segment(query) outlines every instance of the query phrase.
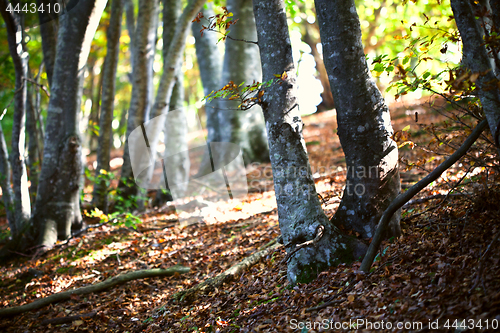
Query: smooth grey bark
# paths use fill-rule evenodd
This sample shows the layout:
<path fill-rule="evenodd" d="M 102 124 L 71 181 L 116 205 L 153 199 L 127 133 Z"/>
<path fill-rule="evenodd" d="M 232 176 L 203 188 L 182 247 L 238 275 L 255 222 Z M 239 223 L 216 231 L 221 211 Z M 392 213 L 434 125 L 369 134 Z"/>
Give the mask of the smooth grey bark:
<path fill-rule="evenodd" d="M 155 23 L 153 16 L 156 12 L 157 4 L 157 0 L 152 1 L 148 0 L 141 0 L 139 3 L 139 10 L 135 32 L 134 47 L 135 50 L 133 64 L 133 78 L 132 94 L 128 114 L 126 138 L 123 157 L 124 161 L 122 166 L 119 187 L 120 191 L 125 198 L 134 196 L 138 194 L 139 190 L 134 181 L 132 166 L 130 158 L 128 138 L 131 132 L 142 124 L 145 120 L 146 110 L 148 103 L 148 75 L 152 73 L 148 69 L 148 56 L 154 52 L 153 38 L 150 38 Z"/>
<path fill-rule="evenodd" d="M 483 30 L 475 18 L 472 6 L 469 1 L 461 0 L 452 0 L 451 5 L 454 15 L 456 23 L 460 33 L 463 46 L 463 64 L 473 73 L 481 73 L 475 83 L 477 94 L 480 100 L 498 151 L 500 155 L 500 96 L 498 87 L 495 86 L 498 81 L 495 76 L 495 68 L 493 68 L 484 45 L 483 34 Z"/>
<path fill-rule="evenodd" d="M 31 211 L 31 206 L 29 197 L 25 159 L 25 132 L 26 110 L 27 85 L 25 81 L 27 77 L 28 59 L 28 55 L 23 46 L 22 36 L 23 28 L 21 21 L 22 19 L 14 14 L 7 11 L 7 0 L 1 0 L 0 5 L 0 10 L 4 20 L 7 30 L 7 36 L 10 53 L 13 61 L 15 72 L 14 118 L 12 127 L 11 158 L 12 176 L 14 197 L 13 198 L 15 223 L 11 233 L 15 237 L 24 226 L 30 217 Z"/>
<path fill-rule="evenodd" d="M 50 98 L 47 115 L 47 122 L 42 169 L 40 175 L 39 183 L 35 205 L 31 235 L 42 248 L 52 247 L 57 238 L 62 239 L 68 238 L 71 234 L 71 228 L 81 226 L 82 219 L 79 205 L 80 181 L 82 166 L 80 138 L 78 124 L 81 101 L 84 67 L 87 60 L 92 40 L 107 0 L 80 0 L 74 8 L 60 17 L 60 24 L 58 34 L 58 40 Z"/>
<path fill-rule="evenodd" d="M 9 157 L 6 143 L 4 134 L 2 128 L 0 121 L 0 186 L 2 190 L 2 197 L 6 213 L 8 224 L 11 231 L 16 229 L 13 199 L 14 195 L 11 186 L 10 176 L 11 174 Z"/>
<path fill-rule="evenodd" d="M 238 144 L 243 151 L 243 155 L 247 163 L 256 162 L 269 162 L 269 153 L 263 117 L 260 106 L 255 106 L 248 110 L 242 112 L 238 107 L 239 101 L 219 100 L 219 129 L 222 142 L 232 142 Z M 237 86 L 244 82 L 251 85 L 254 81 L 261 82 L 262 74 L 260 66 L 260 59 L 258 45 L 227 38 L 222 74 L 221 87 L 225 86 L 229 81 L 233 81 Z M 227 0 L 228 11 L 233 13 L 234 19 L 238 19 L 237 23 L 231 27 L 230 37 L 237 39 L 249 41 L 256 41 L 257 36 L 251 0 Z"/>
<path fill-rule="evenodd" d="M 50 13 L 46 10 L 47 11 L 39 11 L 38 13 L 40 25 L 40 33 L 42 40 L 42 49 L 44 62 L 48 80 L 50 87 L 52 84 L 52 79 L 54 68 L 54 63 L 56 54 L 56 50 L 58 29 L 58 16 Z M 54 0 L 37 0 L 37 7 L 44 4 L 45 9 L 48 4 L 54 3 Z"/>
<path fill-rule="evenodd" d="M 332 225 L 321 208 L 312 175 L 304 140 L 302 133 L 303 125 L 298 108 L 296 97 L 296 72 L 294 68 L 286 15 L 283 0 L 254 0 L 254 10 L 262 67 L 263 81 L 266 82 L 274 78 L 274 74 L 287 73 L 287 78 L 275 83 L 265 90 L 262 105 L 263 113 L 265 117 L 278 211 L 280 228 L 283 238 L 283 242 L 289 255 L 293 252 L 288 263 L 288 279 L 292 283 L 312 281 L 321 270 L 343 261 L 348 261 L 361 255 L 366 248 L 356 240 L 341 235 L 336 227 Z M 323 236 L 311 246 L 306 246 L 294 251 L 299 245 L 316 238 L 320 227 L 324 228 Z"/>
<path fill-rule="evenodd" d="M 205 32 L 201 35 L 202 23 L 192 22 L 192 33 L 195 39 L 195 45 L 197 60 L 205 96 L 219 89 L 222 70 L 222 59 L 217 44 L 218 37 L 215 33 L 209 32 Z M 206 101 L 205 107 L 207 136 L 207 144 L 220 141 L 220 136 L 218 112 L 218 100 Z M 209 154 L 205 153 L 199 169 L 199 174 L 204 174 L 212 172 Z M 202 11 L 204 15 L 207 19 L 215 15 L 212 4 L 208 3 L 207 8 Z"/>
<path fill-rule="evenodd" d="M 108 185 L 106 183 L 106 175 L 110 169 L 110 155 L 112 144 L 112 126 L 114 105 L 116 76 L 119 53 L 119 40 L 121 33 L 121 21 L 123 9 L 123 0 L 112 0 L 110 20 L 107 32 L 107 53 L 104 61 L 103 68 L 102 100 L 99 125 L 100 129 L 97 150 L 97 162 L 96 175 L 97 179 L 93 191 L 93 205 L 107 213 L 108 199 Z"/>
<path fill-rule="evenodd" d="M 159 15 L 160 11 L 159 2 L 155 0 L 155 11 L 153 15 L 153 21 L 150 27 L 152 29 L 148 35 L 148 43 L 151 43 L 153 46 L 153 52 L 148 54 L 148 76 L 147 93 L 148 95 L 146 108 L 145 119 L 149 119 L 153 107 L 154 95 L 154 82 L 153 80 L 154 72 L 153 68 L 156 51 L 156 46 L 158 39 L 158 35 Z"/>
<path fill-rule="evenodd" d="M 183 195 L 186 188 L 183 186 L 171 186 L 171 184 L 187 184 L 189 177 L 190 160 L 189 159 L 188 135 L 187 120 L 183 112 L 184 92 L 183 82 L 184 76 L 180 65 L 176 70 L 175 83 L 170 100 L 169 107 L 169 111 L 178 111 L 176 112 L 169 112 L 164 125 L 164 141 L 165 149 L 162 157 L 166 162 L 168 159 L 168 165 L 173 166 L 173 170 L 169 170 L 169 176 L 166 183 L 167 191 L 165 192 L 161 190 L 157 191 L 155 205 L 159 206 L 169 200 L 173 200 L 172 193 L 175 197 L 179 197 Z M 182 9 L 182 1 L 176 0 L 163 0 L 163 57 L 167 57 L 169 49 L 174 37 L 174 30 L 167 28 L 179 19 Z M 161 181 L 165 181 L 164 176 Z"/>
<path fill-rule="evenodd" d="M 164 43 L 163 62 L 163 71 L 157 91 L 154 105 L 152 110 L 151 119 L 165 114 L 170 110 L 169 106 L 171 99 L 173 89 L 176 83 L 177 70 L 181 67 L 181 61 L 190 24 L 198 11 L 206 0 L 190 0 L 185 7 L 179 18 L 174 22 L 170 22 L 169 27 L 176 26 L 167 51 Z M 155 122 L 150 125 L 148 136 L 152 156 L 156 156 L 157 147 L 164 124 L 161 122 Z M 152 164 L 147 177 L 151 177 L 154 166 Z"/>
<path fill-rule="evenodd" d="M 28 85 L 27 100 L 27 106 L 26 127 L 28 135 L 29 140 L 28 145 L 28 158 L 27 162 L 29 173 L 30 185 L 29 189 L 30 195 L 30 202 L 33 203 L 36 197 L 36 191 L 38 184 L 39 165 L 41 161 L 40 162 L 39 155 L 39 137 L 37 127 L 36 102 L 33 99 L 33 87 Z"/>
<path fill-rule="evenodd" d="M 173 88 L 176 82 L 175 79 L 176 71 L 180 66 L 185 45 L 185 41 L 189 30 L 189 25 L 196 14 L 206 0 L 190 0 L 184 9 L 183 12 L 179 18 L 175 23 L 175 28 L 173 36 L 169 46 L 167 55 L 163 57 L 163 73 L 158 88 L 154 106 L 152 118 L 159 116 L 167 112 Z M 158 141 L 159 130 L 156 134 L 152 139 L 152 144 Z"/>
<path fill-rule="evenodd" d="M 96 66 L 97 57 L 93 57 L 88 59 L 87 65 L 87 69 L 89 74 L 89 83 L 88 92 L 92 103 L 90 111 L 88 117 L 86 117 L 88 123 L 87 128 L 86 137 L 84 138 L 85 142 L 84 146 L 88 147 L 90 151 L 95 151 L 97 144 L 98 136 L 95 132 L 95 126 L 99 123 L 100 115 L 100 105 L 102 93 L 102 85 L 104 78 L 104 74 L 102 70 L 97 76 L 94 71 Z M 97 84 L 95 83 L 97 78 Z"/>
<path fill-rule="evenodd" d="M 400 183 L 398 165 L 398 153 L 397 144 L 390 138 L 393 132 L 389 110 L 368 69 L 361 39 L 360 25 L 354 0 L 315 1 L 323 50 L 323 58 L 328 74 L 337 113 L 338 134 L 345 155 L 347 167 L 346 184 L 341 202 L 332 222 L 338 226 L 343 226 L 347 229 L 356 231 L 364 238 L 372 238 L 381 215 L 391 202 L 400 193 Z M 387 231 L 387 236 L 399 236 L 401 232 L 399 223 L 401 214 L 395 214 Z"/>
<path fill-rule="evenodd" d="M 132 77 L 134 65 L 134 58 L 135 50 L 136 46 L 134 42 L 135 40 L 135 21 L 134 4 L 132 0 L 125 0 L 125 7 L 126 25 L 128 33 L 130 40 L 129 44 L 130 56 L 130 60 L 132 71 L 129 76 L 132 83 Z"/>

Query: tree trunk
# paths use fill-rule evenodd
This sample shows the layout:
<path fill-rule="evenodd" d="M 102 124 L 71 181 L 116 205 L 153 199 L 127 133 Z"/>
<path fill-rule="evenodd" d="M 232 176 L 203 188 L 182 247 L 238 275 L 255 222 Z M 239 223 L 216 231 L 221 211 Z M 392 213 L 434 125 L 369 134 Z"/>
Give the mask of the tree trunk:
<path fill-rule="evenodd" d="M 135 23 L 134 4 L 132 0 L 125 0 L 125 8 L 126 24 L 128 33 L 130 40 L 129 44 L 130 58 L 130 62 L 132 71 L 129 75 L 130 82 L 133 82 L 132 74 L 133 74 L 134 62 L 134 57 L 136 45 L 135 44 Z"/>
<path fill-rule="evenodd" d="M 13 186 L 14 196 L 13 198 L 15 223 L 11 233 L 15 237 L 20 230 L 24 227 L 30 216 L 31 212 L 31 206 L 29 197 L 25 159 L 25 131 L 26 109 L 27 85 L 24 80 L 27 78 L 28 54 L 24 49 L 22 39 L 23 28 L 21 22 L 21 18 L 12 13 L 7 12 L 7 0 L 1 0 L 0 5 L 0 10 L 7 28 L 7 36 L 10 53 L 13 60 L 15 71 L 14 121 L 13 119 L 11 146 L 11 165 L 13 173 Z"/>
<path fill-rule="evenodd" d="M 187 120 L 183 111 L 184 93 L 182 67 L 177 68 L 176 82 L 171 95 L 169 106 L 169 112 L 165 118 L 164 125 L 164 142 L 165 148 L 163 156 L 164 165 L 169 165 L 167 182 L 165 182 L 165 173 L 162 179 L 167 191 L 159 190 L 156 196 L 155 205 L 159 206 L 169 200 L 183 196 L 189 177 L 190 162 L 189 157 Z M 181 13 L 182 7 L 182 2 L 178 0 L 164 0 L 163 13 L 163 26 L 166 27 L 177 21 Z M 163 29 L 163 57 L 168 56 L 168 49 L 170 48 L 174 35 L 173 29 Z"/>
<path fill-rule="evenodd" d="M 364 238 L 371 238 L 375 232 L 380 216 L 400 191 L 397 144 L 390 138 L 393 132 L 391 124 L 389 110 L 368 69 L 361 39 L 360 23 L 353 0 L 332 1 L 315 0 L 323 49 L 323 57 L 328 74 L 337 113 L 338 133 L 345 156 L 347 167 L 346 184 L 341 202 L 332 222 L 337 225 L 356 231 Z M 395 214 L 389 226 L 387 236 L 399 236 L 401 232 L 399 222 L 401 214 Z"/>
<path fill-rule="evenodd" d="M 305 23 L 305 27 L 304 42 L 308 44 L 311 49 L 311 54 L 313 55 L 316 65 L 316 69 L 319 75 L 319 79 L 323 87 L 323 91 L 321 94 L 322 100 L 322 104 L 318 105 L 318 109 L 322 109 L 323 111 L 333 109 L 335 105 L 331 91 L 330 84 L 328 79 L 328 75 L 324 64 L 322 55 L 319 52 L 316 45 L 320 41 L 313 39 L 309 30 L 313 27 L 317 29 L 317 27 L 315 24 L 311 24 Z"/>
<path fill-rule="evenodd" d="M 38 139 L 39 137 L 37 127 L 36 104 L 33 100 L 33 86 L 28 86 L 27 101 L 27 109 L 26 126 L 28 134 L 29 139 L 28 148 L 28 165 L 30 184 L 29 193 L 30 191 L 30 202 L 33 203 L 36 197 L 36 191 L 38 183 L 39 166 L 41 162 L 38 157 L 39 157 L 39 145 Z"/>
<path fill-rule="evenodd" d="M 71 228 L 81 226 L 82 219 L 79 204 L 79 183 L 82 167 L 80 138 L 78 124 L 78 118 L 80 110 L 84 67 L 87 60 L 92 40 L 106 3 L 106 0 L 80 0 L 74 8 L 61 16 L 58 37 L 59 42 L 57 48 L 52 81 L 51 97 L 49 102 L 43 160 L 33 218 L 33 225 L 32 236 L 38 238 L 37 243 L 43 247 L 51 247 L 57 239 L 67 239 L 71 234 Z"/>
<path fill-rule="evenodd" d="M 220 88 L 220 84 L 222 65 L 221 56 L 217 44 L 218 39 L 216 33 L 210 32 L 206 32 L 201 36 L 202 23 L 192 22 L 192 33 L 195 38 L 195 44 L 197 60 L 205 96 Z M 220 142 L 220 134 L 218 112 L 218 101 L 213 100 L 205 103 L 205 107 L 207 136 L 207 145 L 212 142 Z M 212 172 L 210 160 L 210 156 L 207 150 L 203 157 L 198 173 L 199 175 L 203 175 Z M 204 17 L 208 18 L 215 15 L 213 9 L 212 4 L 208 3 L 208 8 L 203 11 Z"/>
<path fill-rule="evenodd" d="M 469 1 L 461 0 L 452 0 L 451 5 L 454 15 L 456 23 L 460 33 L 463 46 L 463 62 L 472 73 L 481 73 L 475 83 L 477 94 L 480 99 L 481 103 L 498 151 L 500 156 L 500 97 L 499 90 L 495 82 L 498 82 L 495 76 L 495 68 L 492 68 L 488 54 L 484 46 L 483 32 L 475 18 L 472 7 Z"/>
<path fill-rule="evenodd" d="M 290 256 L 288 264 L 288 279 L 292 283 L 312 281 L 319 272 L 332 265 L 358 257 L 366 247 L 354 240 L 341 235 L 336 227 L 332 225 L 322 210 L 314 184 L 302 132 L 303 125 L 296 100 L 296 72 L 294 68 L 286 15 L 283 0 L 254 0 L 254 9 L 264 82 L 273 79 L 275 74 L 286 74 L 283 79 L 266 89 L 263 97 L 262 108 L 265 117 L 278 211 L 280 228 L 286 250 Z M 305 242 L 315 239 L 310 246 L 303 246 Z"/>
<path fill-rule="evenodd" d="M 42 49 L 44 62 L 48 80 L 51 87 L 52 85 L 52 79 L 54 68 L 54 63 L 56 55 L 56 51 L 58 30 L 58 16 L 53 14 L 49 13 L 49 11 L 38 11 L 40 26 L 40 33 L 42 40 Z M 37 9 L 41 4 L 48 5 L 54 3 L 54 0 L 37 0 Z"/>
<path fill-rule="evenodd" d="M 12 191 L 10 177 L 11 175 L 10 164 L 7 147 L 4 134 L 2 128 L 0 121 L 0 186 L 2 190 L 2 197 L 6 213 L 8 223 L 11 233 L 16 229 L 13 201 L 14 196 Z"/>
<path fill-rule="evenodd" d="M 152 53 L 154 49 L 153 40 L 150 36 L 154 31 L 153 26 L 155 22 L 152 16 L 156 14 L 157 0 L 152 1 L 148 0 L 142 0 L 139 4 L 139 10 L 134 39 L 133 79 L 132 95 L 128 114 L 127 131 L 123 157 L 124 161 L 121 171 L 121 175 L 119 187 L 121 193 L 125 198 L 129 198 L 138 194 L 138 188 L 134 181 L 130 149 L 130 144 L 128 137 L 132 131 L 145 122 L 146 110 L 148 103 L 148 75 L 152 73 L 148 69 L 148 55 Z"/>
<path fill-rule="evenodd" d="M 238 144 L 243 151 L 243 155 L 247 163 L 256 162 L 269 162 L 269 153 L 263 118 L 260 107 L 256 106 L 246 111 L 241 111 L 238 107 L 239 101 L 220 100 L 218 113 L 221 138 L 221 142 L 232 142 Z M 258 45 L 245 42 L 228 39 L 226 41 L 226 47 L 223 67 L 221 87 L 232 81 L 238 86 L 243 82 L 251 85 L 253 81 L 260 82 L 262 77 Z M 233 25 L 229 37 L 255 42 L 257 37 L 251 0 L 228 0 L 227 5 L 228 11 L 233 13 L 234 19 L 238 19 L 237 25 Z"/>
<path fill-rule="evenodd" d="M 176 83 L 177 70 L 181 67 L 181 62 L 185 44 L 186 37 L 189 30 L 189 25 L 194 17 L 205 1 L 206 0 L 190 0 L 184 9 L 182 14 L 177 21 L 168 24 L 175 27 L 174 33 L 169 45 L 167 54 L 164 54 L 167 50 L 164 43 L 163 62 L 163 72 L 160 81 L 154 105 L 152 112 L 151 119 L 164 115 L 168 112 L 173 89 Z M 148 133 L 147 131 L 150 164 L 146 167 L 146 171 L 136 176 L 135 180 L 141 187 L 153 189 L 158 188 L 151 183 L 156 158 L 157 150 L 161 132 L 164 127 L 164 121 L 158 120 L 159 118 L 148 123 Z M 141 156 L 146 153 L 139 151 L 140 144 L 136 147 L 130 147 L 131 150 L 130 155 L 137 154 L 136 159 L 143 160 Z M 139 164 L 141 162 L 135 161 Z"/>
<path fill-rule="evenodd" d="M 112 126 L 115 92 L 115 85 L 119 51 L 119 40 L 121 32 L 121 21 L 123 9 L 123 4 L 122 0 L 113 0 L 111 10 L 110 20 L 107 32 L 107 53 L 104 62 L 103 71 L 102 99 L 99 125 L 100 129 L 97 151 L 96 183 L 94 184 L 93 197 L 93 205 L 107 213 L 107 193 L 109 185 L 109 180 L 106 176 L 110 169 L 109 165 L 112 142 Z"/>
<path fill-rule="evenodd" d="M 153 80 L 154 72 L 153 68 L 156 51 L 156 46 L 158 39 L 158 30 L 160 9 L 158 1 L 155 1 L 155 5 L 153 17 L 153 21 L 150 27 L 152 29 L 148 35 L 148 43 L 152 43 L 152 51 L 148 55 L 148 63 L 147 68 L 149 72 L 147 78 L 148 76 L 147 93 L 148 97 L 147 100 L 145 116 L 145 120 L 150 119 L 151 111 L 153 107 L 154 95 L 154 84 Z"/>

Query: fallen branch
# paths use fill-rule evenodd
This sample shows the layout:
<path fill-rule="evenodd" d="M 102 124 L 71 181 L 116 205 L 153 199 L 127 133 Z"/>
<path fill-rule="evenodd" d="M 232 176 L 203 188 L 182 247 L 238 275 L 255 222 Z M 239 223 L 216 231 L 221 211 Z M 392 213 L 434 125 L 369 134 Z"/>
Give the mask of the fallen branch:
<path fill-rule="evenodd" d="M 273 240 L 260 249 L 259 250 L 222 273 L 213 278 L 208 279 L 192 288 L 177 293 L 172 296 L 175 299 L 180 301 L 193 299 L 196 294 L 200 292 L 204 293 L 213 290 L 217 287 L 221 286 L 223 283 L 231 281 L 247 269 L 260 261 L 260 259 L 275 251 L 277 249 L 283 245 L 274 240 Z"/>
<path fill-rule="evenodd" d="M 383 234 L 394 213 L 419 192 L 429 184 L 440 177 L 442 173 L 450 167 L 462 157 L 479 137 L 482 132 L 488 125 L 487 120 L 484 120 L 479 123 L 461 146 L 447 159 L 437 167 L 429 174 L 406 191 L 393 200 L 387 209 L 383 213 L 372 241 L 362 262 L 360 269 L 365 272 L 369 271 L 382 241 Z"/>
<path fill-rule="evenodd" d="M 38 309 L 53 303 L 70 299 L 72 295 L 79 295 L 99 292 L 101 291 L 132 280 L 141 279 L 150 277 L 167 276 L 171 276 L 177 273 L 181 274 L 189 272 L 189 267 L 186 267 L 177 265 L 166 269 L 152 269 L 133 271 L 125 273 L 109 278 L 102 282 L 96 284 L 57 293 L 44 298 L 39 299 L 31 303 L 20 306 L 0 309 L 0 317 L 4 317 L 15 316 L 25 312 Z"/>

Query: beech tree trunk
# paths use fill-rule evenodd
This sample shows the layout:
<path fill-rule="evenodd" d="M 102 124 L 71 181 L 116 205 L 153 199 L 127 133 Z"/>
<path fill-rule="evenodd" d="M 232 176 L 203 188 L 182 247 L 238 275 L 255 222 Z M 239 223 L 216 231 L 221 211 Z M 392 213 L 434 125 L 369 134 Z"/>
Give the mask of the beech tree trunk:
<path fill-rule="evenodd" d="M 186 188 L 182 184 L 187 184 L 189 177 L 189 172 L 190 164 L 187 133 L 188 134 L 187 120 L 183 111 L 184 93 L 183 81 L 184 77 L 181 66 L 176 69 L 175 83 L 170 100 L 169 107 L 169 112 L 165 118 L 163 132 L 165 149 L 162 157 L 166 168 L 169 167 L 167 181 L 165 182 L 165 174 L 163 174 L 161 183 L 166 185 L 166 191 L 158 189 L 155 200 L 155 205 L 159 206 L 167 201 L 171 201 L 175 198 L 183 195 Z M 182 2 L 178 0 L 164 0 L 163 13 L 163 26 L 166 27 L 177 21 L 182 11 Z M 171 45 L 173 39 L 174 33 L 173 29 L 163 29 L 163 57 L 168 56 L 168 50 Z"/>
<path fill-rule="evenodd" d="M 112 126 L 115 92 L 115 85 L 119 51 L 119 40 L 121 32 L 121 21 L 123 9 L 123 0 L 112 0 L 110 21 L 107 32 L 107 53 L 104 61 L 103 72 L 102 98 L 99 127 L 100 128 L 97 151 L 97 163 L 96 174 L 97 180 L 94 185 L 93 196 L 93 205 L 107 213 L 108 204 L 107 195 L 109 184 L 105 180 L 109 180 L 106 176 L 110 169 L 109 163 L 112 144 Z"/>
<path fill-rule="evenodd" d="M 13 199 L 14 195 L 11 187 L 10 176 L 11 174 L 9 157 L 6 143 L 4 134 L 2 128 L 0 121 L 0 186 L 2 190 L 2 197 L 6 213 L 8 224 L 11 231 L 16 230 L 14 212 Z"/>
<path fill-rule="evenodd" d="M 128 34 L 130 39 L 129 46 L 130 56 L 130 60 L 132 71 L 129 75 L 129 79 L 132 83 L 132 77 L 133 73 L 134 63 L 135 43 L 134 45 L 135 37 L 135 24 L 134 3 L 130 0 L 125 0 L 125 7 L 126 25 Z"/>
<path fill-rule="evenodd" d="M 500 95 L 498 87 L 495 83 L 499 81 L 495 76 L 495 72 L 499 73 L 497 68 L 492 68 L 492 63 L 484 46 L 483 31 L 484 31 L 476 21 L 472 6 L 469 1 L 461 0 L 452 0 L 451 5 L 454 15 L 456 23 L 460 33 L 463 46 L 463 64 L 473 73 L 481 73 L 475 83 L 477 88 L 477 94 L 480 99 L 489 127 L 494 139 L 498 151 L 500 156 Z"/>
<path fill-rule="evenodd" d="M 220 88 L 220 83 L 222 67 L 222 59 L 217 44 L 218 38 L 216 33 L 204 31 L 203 37 L 200 32 L 202 23 L 192 22 L 192 33 L 195 39 L 195 44 L 197 60 L 205 96 Z M 207 145 L 213 142 L 219 142 L 221 137 L 220 133 L 218 113 L 218 101 L 214 100 L 206 102 L 205 106 L 207 137 Z M 207 150 L 203 157 L 198 173 L 199 175 L 203 175 L 213 171 L 210 162 L 210 156 Z M 202 11 L 206 19 L 215 15 L 213 9 L 212 4 L 208 3 L 206 9 Z"/>
<path fill-rule="evenodd" d="M 151 119 L 164 115 L 170 110 L 170 104 L 173 90 L 176 83 L 176 76 L 181 65 L 186 39 L 190 24 L 192 20 L 205 1 L 206 0 L 190 0 L 187 4 L 179 18 L 173 22 L 169 22 L 169 26 L 163 29 L 167 29 L 171 27 L 176 27 L 168 45 L 168 53 L 166 48 L 168 44 L 164 44 L 163 63 L 163 71 L 158 88 L 154 105 L 152 109 Z M 147 135 L 149 151 L 149 160 L 152 162 L 156 160 L 157 152 L 157 147 L 160 139 L 160 135 L 165 125 L 163 121 L 158 120 L 149 122 Z M 155 166 L 155 163 L 149 163 L 147 171 L 140 175 L 140 179 L 136 177 L 136 182 L 140 183 L 141 187 L 158 188 L 150 184 Z M 180 122 L 178 126 L 183 126 Z"/>
<path fill-rule="evenodd" d="M 56 53 L 57 40 L 58 30 L 58 16 L 50 13 L 46 10 L 44 11 L 38 11 L 39 20 L 40 24 L 40 33 L 42 40 L 42 49 L 44 62 L 48 80 L 50 87 L 52 84 L 52 79 L 54 68 L 54 64 Z M 37 0 L 37 8 L 43 4 L 46 9 L 46 5 L 50 5 L 54 3 L 54 0 Z"/>
<path fill-rule="evenodd" d="M 28 134 L 29 141 L 28 146 L 28 159 L 27 164 L 29 172 L 30 188 L 29 186 L 30 199 L 30 203 L 34 203 L 36 196 L 36 191 L 38 184 L 39 164 L 40 166 L 39 153 L 39 137 L 37 127 L 36 104 L 33 97 L 33 86 L 28 86 L 26 105 L 27 116 L 26 117 L 26 127 Z"/>
<path fill-rule="evenodd" d="M 78 122 L 81 103 L 83 69 L 86 63 L 93 37 L 106 4 L 106 0 L 80 0 L 74 8 L 60 17 L 60 25 L 58 33 L 58 41 L 51 90 L 51 95 L 48 110 L 43 160 L 33 218 L 33 225 L 32 236 L 38 239 L 37 243 L 43 247 L 51 247 L 57 239 L 65 239 L 70 236 L 72 227 L 76 229 L 80 227 L 82 219 L 79 206 L 80 178 L 82 169 L 81 148 Z"/>
<path fill-rule="evenodd" d="M 152 1 L 148 0 L 141 0 L 139 4 L 139 10 L 133 44 L 134 42 L 133 78 L 132 96 L 128 113 L 127 131 L 123 157 L 124 161 L 122 167 L 119 188 L 124 197 L 131 197 L 137 195 L 139 190 L 134 181 L 132 165 L 130 158 L 129 145 L 128 137 L 132 131 L 145 122 L 146 110 L 148 104 L 147 100 L 149 96 L 148 89 L 148 84 L 149 80 L 148 75 L 152 74 L 148 69 L 148 55 L 152 53 L 154 49 L 153 38 L 149 35 L 154 34 L 155 23 L 153 16 L 156 12 L 157 5 L 156 0 Z"/>
<path fill-rule="evenodd" d="M 338 133 L 345 156 L 347 167 L 346 184 L 339 208 L 332 220 L 335 224 L 357 232 L 364 238 L 372 238 L 382 213 L 400 192 L 400 183 L 398 165 L 398 153 L 397 144 L 391 139 L 392 129 L 389 110 L 368 69 L 361 39 L 360 25 L 354 0 L 315 0 L 316 9 L 323 48 L 323 58 L 328 74 L 337 113 Z M 396 213 L 389 226 L 386 236 L 399 236 L 401 232 L 399 222 L 401 213 Z"/>
<path fill-rule="evenodd" d="M 266 124 L 278 211 L 280 228 L 286 250 L 291 256 L 288 263 L 288 279 L 292 284 L 311 281 L 321 271 L 332 265 L 358 258 L 367 247 L 354 240 L 340 234 L 337 228 L 332 225 L 322 210 L 315 187 L 302 133 L 303 125 L 298 108 L 296 97 L 296 72 L 293 63 L 286 13 L 283 0 L 254 0 L 254 11 L 257 28 L 259 49 L 262 63 L 263 81 L 268 81 L 274 78 L 274 74 L 286 74 L 286 78 L 275 83 L 265 90 L 262 106 Z M 323 227 L 323 236 L 311 245 L 295 250 L 299 245 L 316 238 Z"/>
<path fill-rule="evenodd" d="M 11 161 L 14 197 L 13 202 L 15 223 L 11 225 L 11 232 L 14 238 L 18 234 L 25 225 L 29 218 L 31 213 L 31 207 L 28 188 L 26 167 L 25 160 L 25 136 L 26 108 L 27 86 L 26 82 L 28 65 L 28 54 L 24 48 L 22 39 L 23 33 L 22 19 L 14 13 L 7 12 L 8 0 L 1 0 L 0 5 L 0 10 L 4 20 L 7 30 L 7 36 L 10 53 L 13 61 L 15 72 L 14 118 L 12 127 L 11 148 Z"/>
<path fill-rule="evenodd" d="M 219 100 L 219 129 L 221 136 L 221 142 L 230 142 L 238 144 L 243 151 L 243 155 L 247 163 L 256 162 L 264 162 L 269 160 L 269 152 L 261 109 L 258 105 L 246 111 L 241 111 L 238 107 L 239 101 Z M 258 46 L 254 44 L 227 38 L 222 77 L 220 88 L 232 81 L 237 85 L 242 83 L 251 84 L 255 81 L 260 83 L 262 76 Z M 235 39 L 240 39 L 255 42 L 257 38 L 254 15 L 251 0 L 227 0 L 228 9 L 238 21 L 231 29 L 229 36 Z"/>

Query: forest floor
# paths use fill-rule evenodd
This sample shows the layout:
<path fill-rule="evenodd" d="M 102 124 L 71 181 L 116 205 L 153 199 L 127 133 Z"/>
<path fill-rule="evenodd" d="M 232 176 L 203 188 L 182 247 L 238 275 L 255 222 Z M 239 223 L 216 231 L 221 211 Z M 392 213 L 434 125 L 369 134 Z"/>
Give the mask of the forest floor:
<path fill-rule="evenodd" d="M 484 159 L 480 147 L 470 155 L 471 162 L 456 165 L 417 196 L 422 199 L 405 206 L 402 213 L 402 237 L 385 242 L 369 275 L 358 272 L 360 263 L 344 264 L 319 274 L 319 278 L 309 284 L 300 284 L 292 288 L 288 285 L 285 265 L 280 264 L 286 253 L 281 246 L 232 281 L 198 296 L 190 302 L 175 301 L 172 296 L 224 271 L 256 251 L 279 235 L 278 219 L 269 165 L 253 166 L 248 175 L 251 188 L 248 197 L 239 204 L 210 206 L 212 219 L 188 218 L 179 221 L 171 206 L 149 211 L 141 216 L 142 223 L 134 229 L 121 226 L 105 225 L 54 249 L 42 256 L 17 258 L 0 269 L 0 308 L 19 306 L 61 291 L 101 282 L 108 278 L 127 271 L 152 268 L 166 268 L 179 264 L 190 267 L 190 273 L 132 281 L 95 294 L 73 296 L 68 300 L 10 318 L 0 318 L 0 332 L 270 332 L 373 331 L 398 332 L 454 331 L 493 331 L 500 326 L 500 227 L 499 223 L 500 179 L 493 169 L 475 166 L 474 157 Z M 408 142 L 401 150 L 403 161 L 401 171 L 403 188 L 407 188 L 445 157 L 431 152 L 434 134 L 418 125 L 436 123 L 445 119 L 435 110 L 445 107 L 442 101 L 430 104 L 428 100 L 394 104 L 393 122 L 401 143 Z M 345 166 L 336 130 L 335 113 L 331 111 L 305 117 L 305 136 L 318 191 L 323 199 L 323 208 L 329 216 L 333 215 L 339 203 L 345 178 Z M 434 146 L 455 146 L 464 139 L 452 131 L 444 132 Z M 206 207 L 205 203 L 194 200 L 181 207 L 185 211 Z M 99 219 L 86 218 L 88 224 L 98 223 Z M 410 140 L 418 145 L 412 150 Z M 6 228 L 5 217 L 0 227 Z"/>

